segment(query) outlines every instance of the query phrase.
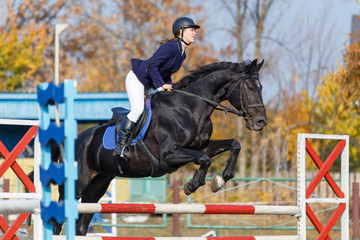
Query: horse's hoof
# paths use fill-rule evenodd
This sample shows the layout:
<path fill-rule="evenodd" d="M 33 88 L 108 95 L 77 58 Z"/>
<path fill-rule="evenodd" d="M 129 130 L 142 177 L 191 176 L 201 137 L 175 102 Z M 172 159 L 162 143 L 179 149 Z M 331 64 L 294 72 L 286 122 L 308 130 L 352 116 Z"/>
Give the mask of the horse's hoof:
<path fill-rule="evenodd" d="M 193 193 L 194 192 L 193 189 L 191 179 L 189 182 L 185 183 L 184 188 L 184 193 L 187 195 L 189 195 Z"/>
<path fill-rule="evenodd" d="M 216 192 L 222 188 L 225 184 L 225 182 L 222 177 L 221 177 L 217 175 L 217 176 L 214 177 L 211 184 L 211 191 L 215 193 Z"/>

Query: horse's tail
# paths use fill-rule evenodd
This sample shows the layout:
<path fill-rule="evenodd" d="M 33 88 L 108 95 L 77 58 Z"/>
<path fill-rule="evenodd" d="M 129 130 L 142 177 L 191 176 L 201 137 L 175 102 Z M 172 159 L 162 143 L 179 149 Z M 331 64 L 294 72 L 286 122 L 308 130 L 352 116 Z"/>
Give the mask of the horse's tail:
<path fill-rule="evenodd" d="M 51 145 L 51 160 L 52 162 L 56 162 L 58 163 L 63 161 L 64 151 L 64 145 L 62 144 L 58 144 L 54 143 L 52 144 Z"/>

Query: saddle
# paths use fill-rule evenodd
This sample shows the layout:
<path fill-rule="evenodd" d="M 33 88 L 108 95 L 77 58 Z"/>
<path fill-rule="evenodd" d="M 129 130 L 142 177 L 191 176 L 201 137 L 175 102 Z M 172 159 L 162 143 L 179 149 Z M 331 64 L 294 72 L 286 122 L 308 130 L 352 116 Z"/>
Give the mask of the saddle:
<path fill-rule="evenodd" d="M 152 170 L 151 177 L 158 177 L 170 172 L 169 171 L 169 167 L 165 168 L 162 168 L 158 159 L 155 158 L 148 149 L 143 140 L 145 137 L 150 124 L 152 115 L 151 102 L 151 97 L 145 99 L 145 107 L 144 111 L 136 125 L 134 130 L 133 137 L 130 146 L 136 145 L 141 151 L 151 164 Z M 116 122 L 126 117 L 130 110 L 120 107 L 112 108 L 113 116 L 108 122 L 108 126 L 104 134 L 103 139 L 103 147 L 108 150 L 112 150 L 115 149 L 116 143 L 118 138 L 118 134 L 116 132 Z M 170 168 L 171 173 L 176 170 L 176 168 Z M 122 173 L 121 169 L 118 170 Z"/>
<path fill-rule="evenodd" d="M 111 109 L 113 113 L 112 118 L 106 123 L 109 125 L 106 130 L 103 137 L 103 145 L 105 149 L 110 150 L 114 150 L 119 136 L 116 132 L 116 125 L 117 121 L 122 121 L 120 120 L 125 119 L 130 110 L 126 109 L 122 107 L 117 107 Z M 143 112 L 135 126 L 130 146 L 135 146 L 138 141 L 143 140 L 145 136 L 151 121 L 152 114 L 151 105 L 151 101 L 148 97 L 145 101 L 145 108 Z"/>

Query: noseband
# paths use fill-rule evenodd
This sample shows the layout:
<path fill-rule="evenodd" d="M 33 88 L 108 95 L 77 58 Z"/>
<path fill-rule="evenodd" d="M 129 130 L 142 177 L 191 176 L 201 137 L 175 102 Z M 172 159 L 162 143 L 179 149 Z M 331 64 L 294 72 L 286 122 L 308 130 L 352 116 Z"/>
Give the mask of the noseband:
<path fill-rule="evenodd" d="M 242 86 L 244 81 L 240 80 L 238 83 L 231 87 L 231 88 L 226 97 L 227 97 L 228 100 L 232 93 L 239 84 L 241 84 L 240 87 L 240 107 L 242 115 L 238 115 L 241 116 L 243 116 L 245 120 L 250 120 L 254 117 L 250 115 L 248 111 L 251 108 L 260 107 L 264 108 L 262 110 L 257 112 L 254 116 L 255 116 L 265 111 L 265 105 L 263 104 L 251 104 L 246 107 L 244 106 L 243 95 L 244 97 L 243 90 L 243 86 Z"/>
<path fill-rule="evenodd" d="M 263 107 L 263 109 L 255 114 L 255 116 L 263 112 L 265 108 L 264 104 L 253 104 L 249 105 L 246 107 L 244 107 L 243 100 L 242 87 L 240 87 L 240 110 L 225 106 L 214 101 L 200 96 L 199 95 L 184 91 L 183 90 L 173 89 L 173 91 L 197 98 L 214 106 L 216 110 L 224 111 L 226 115 L 227 112 L 232 113 L 242 117 L 247 120 L 251 120 L 253 117 L 248 113 L 248 109 L 258 107 Z M 238 83 L 233 86 L 227 95 L 227 99 L 228 98 L 238 85 L 244 81 L 240 80 Z"/>

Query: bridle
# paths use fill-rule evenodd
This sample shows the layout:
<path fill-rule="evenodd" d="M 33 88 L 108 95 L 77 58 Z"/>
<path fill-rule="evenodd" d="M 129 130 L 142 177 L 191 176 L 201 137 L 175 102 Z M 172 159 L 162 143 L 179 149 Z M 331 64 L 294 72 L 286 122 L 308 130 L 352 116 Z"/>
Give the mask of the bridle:
<path fill-rule="evenodd" d="M 240 84 L 240 104 L 240 108 L 242 112 L 242 116 L 247 120 L 250 120 L 255 116 L 265 111 L 265 105 L 263 104 L 251 104 L 246 107 L 245 108 L 243 98 L 244 96 L 243 91 L 244 87 L 241 85 L 245 84 L 243 80 L 239 80 L 235 85 L 230 88 L 226 97 L 228 99 L 239 84 Z M 250 115 L 248 110 L 251 108 L 255 108 L 256 107 L 262 107 L 262 110 L 259 111 L 253 116 Z"/>
<path fill-rule="evenodd" d="M 214 106 L 216 110 L 224 111 L 226 115 L 228 112 L 240 116 L 244 117 L 244 119 L 249 120 L 250 120 L 255 116 L 261 113 L 265 110 L 265 105 L 263 104 L 252 104 L 245 107 L 243 103 L 243 95 L 242 90 L 243 89 L 240 85 L 240 110 L 234 109 L 235 108 L 225 106 L 214 101 L 192 93 L 185 91 L 177 89 L 173 89 L 173 91 L 181 93 L 189 96 L 194 97 L 210 104 Z M 248 109 L 252 108 L 256 108 L 254 107 L 263 107 L 263 109 L 255 114 L 254 116 L 251 116 L 248 111 Z M 243 80 L 240 80 L 240 81 L 230 88 L 230 90 L 226 96 L 228 100 L 228 98 L 239 84 L 243 84 Z"/>

